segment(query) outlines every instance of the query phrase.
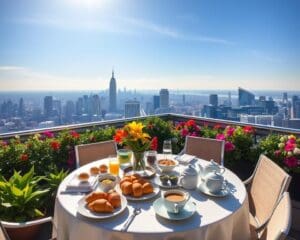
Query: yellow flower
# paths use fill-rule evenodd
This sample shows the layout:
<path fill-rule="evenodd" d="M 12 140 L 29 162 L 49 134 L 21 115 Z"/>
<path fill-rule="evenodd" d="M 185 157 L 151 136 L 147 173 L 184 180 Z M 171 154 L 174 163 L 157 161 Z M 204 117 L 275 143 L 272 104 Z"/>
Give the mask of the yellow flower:
<path fill-rule="evenodd" d="M 288 138 L 289 140 L 292 139 L 296 140 L 296 137 L 293 135 L 289 135 Z"/>

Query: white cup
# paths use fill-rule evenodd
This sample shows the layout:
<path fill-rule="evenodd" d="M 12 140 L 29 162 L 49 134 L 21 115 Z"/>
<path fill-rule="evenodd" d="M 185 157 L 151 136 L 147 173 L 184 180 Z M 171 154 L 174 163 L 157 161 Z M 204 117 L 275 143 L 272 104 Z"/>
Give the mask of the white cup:
<path fill-rule="evenodd" d="M 190 194 L 186 192 L 179 190 L 170 190 L 168 191 L 167 191 L 162 194 L 162 198 L 165 206 L 168 212 L 178 214 L 183 208 L 189 199 L 190 198 Z"/>

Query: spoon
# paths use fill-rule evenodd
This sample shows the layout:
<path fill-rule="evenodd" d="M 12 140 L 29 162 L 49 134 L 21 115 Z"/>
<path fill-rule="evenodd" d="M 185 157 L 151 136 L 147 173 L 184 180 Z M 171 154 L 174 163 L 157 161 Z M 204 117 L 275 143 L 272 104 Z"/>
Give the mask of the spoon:
<path fill-rule="evenodd" d="M 122 231 L 124 232 L 127 231 L 128 228 L 134 219 L 135 217 L 136 216 L 141 213 L 141 208 L 137 207 L 136 208 L 135 207 L 132 215 L 131 215 L 127 221 L 123 226 L 121 230 Z"/>

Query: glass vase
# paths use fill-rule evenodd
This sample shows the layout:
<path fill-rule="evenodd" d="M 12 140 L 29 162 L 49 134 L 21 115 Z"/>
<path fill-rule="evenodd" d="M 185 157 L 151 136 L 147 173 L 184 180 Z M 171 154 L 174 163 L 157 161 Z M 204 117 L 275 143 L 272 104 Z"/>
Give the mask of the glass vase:
<path fill-rule="evenodd" d="M 144 153 L 145 152 L 133 152 L 133 171 L 136 173 L 144 173 L 145 168 Z"/>

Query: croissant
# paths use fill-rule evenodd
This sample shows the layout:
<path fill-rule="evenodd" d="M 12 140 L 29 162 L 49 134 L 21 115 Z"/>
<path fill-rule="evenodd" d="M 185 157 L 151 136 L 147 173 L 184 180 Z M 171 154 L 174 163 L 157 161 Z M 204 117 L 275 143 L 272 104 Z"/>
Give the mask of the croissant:
<path fill-rule="evenodd" d="M 153 192 L 153 186 L 148 182 L 147 182 L 142 185 L 142 189 L 144 194 L 148 194 Z"/>
<path fill-rule="evenodd" d="M 141 197 L 143 195 L 143 191 L 142 186 L 140 183 L 133 183 L 132 186 L 133 196 L 136 197 Z"/>
<path fill-rule="evenodd" d="M 99 199 L 94 201 L 89 204 L 88 203 L 88 208 L 93 211 L 103 213 L 109 213 L 113 212 L 114 209 L 110 202 L 105 199 Z"/>
<path fill-rule="evenodd" d="M 107 193 L 103 192 L 99 192 L 101 191 L 97 192 L 93 192 L 88 195 L 85 199 L 85 200 L 88 204 L 98 199 L 107 199 Z"/>
<path fill-rule="evenodd" d="M 121 198 L 119 194 L 115 192 L 112 193 L 108 195 L 108 200 L 114 208 L 117 208 L 121 206 Z"/>
<path fill-rule="evenodd" d="M 132 189 L 133 191 L 132 187 L 132 183 L 130 182 L 125 181 L 127 182 L 123 182 L 121 186 L 122 193 L 126 195 L 128 195 L 132 194 Z"/>

